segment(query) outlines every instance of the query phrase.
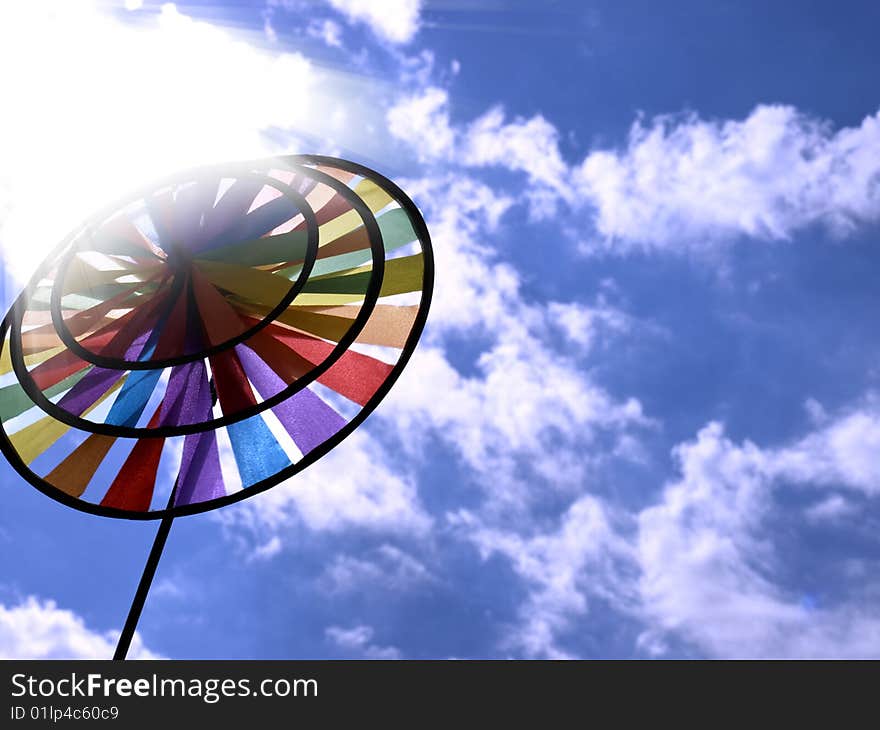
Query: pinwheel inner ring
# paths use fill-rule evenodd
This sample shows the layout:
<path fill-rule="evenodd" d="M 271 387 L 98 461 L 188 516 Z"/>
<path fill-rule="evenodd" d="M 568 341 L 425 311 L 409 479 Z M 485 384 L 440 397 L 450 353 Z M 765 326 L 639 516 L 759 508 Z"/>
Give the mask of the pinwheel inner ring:
<path fill-rule="evenodd" d="M 307 282 L 317 253 L 317 225 L 314 212 L 300 193 L 272 178 L 254 174 L 240 174 L 236 179 L 260 181 L 275 188 L 293 203 L 306 224 L 306 237 L 304 262 L 298 277 L 293 281 L 276 306 L 255 325 L 210 347 L 206 347 L 193 353 L 161 358 L 154 355 L 148 358 L 131 360 L 106 356 L 84 347 L 71 332 L 62 311 L 62 297 L 71 260 L 83 249 L 81 238 L 63 257 L 58 266 L 58 279 L 61 284 L 53 287 L 51 305 L 52 322 L 58 335 L 64 344 L 79 357 L 102 367 L 119 369 L 144 370 L 177 365 L 203 358 L 238 344 L 273 321 L 291 302 Z M 190 275 L 189 256 L 183 243 L 175 242 L 174 249 L 168 254 L 168 260 L 175 262 L 167 268 L 176 268 L 171 286 L 177 290 L 173 296 L 182 295 L 182 283 L 185 276 Z"/>

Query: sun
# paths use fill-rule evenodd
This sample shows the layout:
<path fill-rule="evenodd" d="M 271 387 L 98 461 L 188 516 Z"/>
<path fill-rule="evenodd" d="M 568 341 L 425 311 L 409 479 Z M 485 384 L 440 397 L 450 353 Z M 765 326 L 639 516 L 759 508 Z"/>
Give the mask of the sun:
<path fill-rule="evenodd" d="M 157 12 L 137 11 L 135 22 L 108 11 L 107 4 L 77 0 L 57 0 L 53 2 L 0 3 L 0 95 L 4 100 L 0 126 L 0 242 L 7 275 L 20 284 L 49 250 L 76 224 L 100 207 L 157 178 L 199 164 L 257 157 L 282 151 L 265 136 L 265 129 L 295 130 L 309 126 L 306 112 L 316 77 L 316 66 L 298 51 L 264 49 L 240 32 L 193 20 L 168 3 Z M 139 3 L 128 1 L 124 6 L 135 10 Z"/>

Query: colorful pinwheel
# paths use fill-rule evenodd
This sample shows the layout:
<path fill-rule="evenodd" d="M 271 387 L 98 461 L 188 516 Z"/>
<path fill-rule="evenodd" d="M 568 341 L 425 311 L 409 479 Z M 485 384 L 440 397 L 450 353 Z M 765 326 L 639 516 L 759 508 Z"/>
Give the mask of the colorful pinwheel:
<path fill-rule="evenodd" d="M 46 494 L 70 506 L 104 516 L 163 520 L 117 650 L 117 659 L 125 655 L 173 518 L 236 502 L 281 482 L 320 458 L 356 428 L 387 393 L 414 349 L 428 313 L 434 267 L 427 228 L 414 205 L 398 187 L 372 170 L 339 159 L 315 156 L 288 157 L 204 168 L 170 178 L 98 214 L 74 231 L 43 263 L 4 320 L 0 334 L 0 448 L 19 473 Z"/>

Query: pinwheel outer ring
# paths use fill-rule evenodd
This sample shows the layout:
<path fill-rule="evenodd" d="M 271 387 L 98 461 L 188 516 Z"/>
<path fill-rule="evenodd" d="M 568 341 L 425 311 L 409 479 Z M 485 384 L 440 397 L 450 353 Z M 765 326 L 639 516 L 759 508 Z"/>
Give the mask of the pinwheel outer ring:
<path fill-rule="evenodd" d="M 279 164 L 305 166 L 309 165 L 334 167 L 374 180 L 393 196 L 405 212 L 417 236 L 424 260 L 419 307 L 398 359 L 385 379 L 359 412 L 338 431 L 299 460 L 269 477 L 250 485 L 244 490 L 206 501 L 141 512 L 104 506 L 73 497 L 36 475 L 20 458 L 4 428 L 0 427 L 0 450 L 19 475 L 43 494 L 73 509 L 99 516 L 138 521 L 149 521 L 203 513 L 238 502 L 265 491 L 295 475 L 320 459 L 343 441 L 366 420 L 392 388 L 412 356 L 425 326 L 432 298 L 435 275 L 433 249 L 427 225 L 412 199 L 398 186 L 385 176 L 366 166 L 331 156 L 305 154 L 265 158 L 255 161 L 198 167 L 163 179 L 144 190 L 154 190 L 188 177 L 218 172 L 252 174 Z M 19 296 L 0 324 L 0 351 L 10 333 L 30 290 L 26 288 Z M 48 260 L 54 260 L 82 230 L 81 225 L 50 253 Z M 122 200 L 108 206 L 91 219 L 105 218 L 136 196 L 127 196 Z M 216 428 L 249 417 L 253 412 L 229 418 L 213 419 L 209 427 Z M 76 427 L 100 434 L 104 425 L 77 419 Z M 200 431 L 199 424 L 174 427 L 169 435 L 181 435 Z M 125 427 L 113 427 L 109 434 L 116 436 L 128 436 Z M 371 280 L 370 289 L 374 289 L 372 307 L 375 303 L 381 283 Z M 381 235 L 370 211 L 366 209 L 365 226 L 371 218 L 381 244 Z M 282 391 L 278 403 L 293 393 Z M 150 430 L 150 436 L 159 436 L 162 431 Z M 348 347 L 355 338 L 355 333 L 343 348 Z M 304 167 L 309 174 L 320 171 Z M 16 338 L 12 337 L 9 344 L 12 350 Z M 365 300 L 365 310 L 370 297 L 369 291 Z M 262 403 L 275 404 L 273 398 Z M 139 429 L 132 429 L 137 437 Z"/>

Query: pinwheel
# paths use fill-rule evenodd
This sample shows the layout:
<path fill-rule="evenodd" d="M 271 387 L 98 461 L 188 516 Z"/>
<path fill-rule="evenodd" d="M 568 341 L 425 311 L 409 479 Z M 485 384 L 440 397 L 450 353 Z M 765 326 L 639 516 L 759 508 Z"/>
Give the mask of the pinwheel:
<path fill-rule="evenodd" d="M 126 655 L 174 517 L 215 509 L 261 492 L 293 476 L 337 445 L 367 417 L 389 390 L 412 353 L 426 320 L 433 280 L 433 261 L 427 228 L 413 203 L 396 185 L 372 170 L 340 159 L 303 155 L 201 168 L 166 179 L 107 208 L 78 227 L 44 261 L 5 317 L 0 335 L 0 445 L 11 465 L 38 490 L 70 507 L 108 517 L 161 520 L 114 658 Z"/>

